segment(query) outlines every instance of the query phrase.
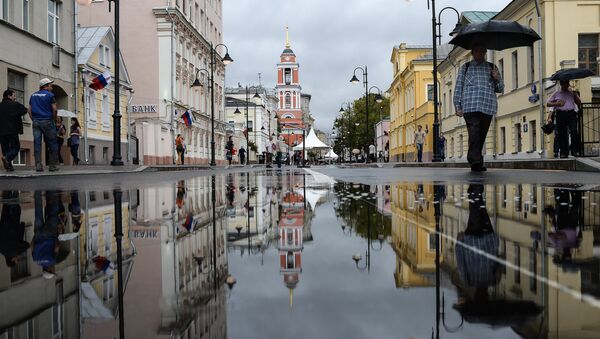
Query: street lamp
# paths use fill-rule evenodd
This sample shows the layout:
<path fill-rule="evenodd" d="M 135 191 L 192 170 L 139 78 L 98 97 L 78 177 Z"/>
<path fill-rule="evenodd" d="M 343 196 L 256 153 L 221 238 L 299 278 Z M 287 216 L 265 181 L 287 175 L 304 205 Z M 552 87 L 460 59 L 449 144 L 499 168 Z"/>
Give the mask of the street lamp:
<path fill-rule="evenodd" d="M 433 162 L 439 162 L 442 160 L 440 155 L 439 142 L 440 133 L 439 118 L 438 77 L 437 42 L 438 38 L 441 44 L 441 24 L 440 20 L 442 12 L 446 10 L 452 10 L 457 13 L 458 18 L 457 23 L 454 29 L 450 34 L 451 35 L 457 34 L 461 28 L 459 11 L 452 7 L 444 7 L 439 13 L 438 19 L 436 17 L 435 0 L 431 0 L 431 7 L 428 0 L 428 9 L 430 6 L 432 13 L 432 32 L 433 42 L 432 46 L 433 68 L 433 90 L 434 112 L 433 135 Z"/>
<path fill-rule="evenodd" d="M 228 47 L 224 44 L 219 44 L 214 47 L 212 41 L 210 44 L 210 67 L 209 80 L 210 84 L 209 86 L 211 94 L 211 155 L 210 166 L 216 166 L 215 153 L 215 137 L 214 112 L 215 108 L 214 89 L 214 70 L 216 62 L 215 59 L 215 54 L 217 54 L 216 48 L 221 47 L 225 47 L 225 56 L 221 57 L 221 61 L 225 66 L 229 64 L 233 61 L 228 52 Z M 198 76 L 199 70 L 196 74 L 196 78 L 194 82 L 191 87 L 203 86 L 199 81 Z M 203 70 L 206 71 L 208 74 L 208 70 Z M 110 0 L 113 1 L 117 0 Z"/>
<path fill-rule="evenodd" d="M 248 115 L 249 109 L 248 86 L 246 86 L 245 89 L 245 93 L 246 97 L 245 104 L 246 124 L 246 136 L 245 134 L 247 145 L 247 151 L 246 149 L 247 154 L 246 161 L 246 165 L 250 164 L 249 163 L 250 152 L 249 145 L 249 120 Z M 236 111 L 235 109 L 234 114 L 241 114 L 241 111 L 236 106 Z M 255 96 L 257 95 L 256 93 Z"/>
<path fill-rule="evenodd" d="M 368 83 L 368 73 L 367 66 L 364 66 L 364 68 L 360 67 L 355 68 L 352 78 L 351 77 L 350 82 L 357 85 L 360 81 L 356 74 L 357 70 L 361 70 L 363 78 L 363 83 L 365 90 L 365 108 L 366 113 L 365 138 L 364 142 L 365 144 L 365 151 L 366 157 L 365 162 L 368 162 L 369 152 L 369 95 L 370 89 Z M 381 90 L 379 90 L 379 94 L 376 97 L 376 102 L 381 103 L 383 99 L 381 95 Z M 378 89 L 375 85 L 374 87 Z"/>
<path fill-rule="evenodd" d="M 376 86 L 372 86 L 369 90 L 369 94 L 371 94 L 374 89 L 378 91 L 375 94 L 375 100 L 377 104 L 382 104 L 383 100 L 382 92 L 380 88 Z M 375 148 L 375 153 L 374 158 L 375 156 L 375 162 L 377 162 L 378 156 L 378 149 L 377 145 L 378 143 L 376 139 L 377 139 L 377 133 L 375 133 L 375 140 L 373 140 Z M 381 122 L 381 109 L 380 107 L 379 114 L 379 119 Z"/>

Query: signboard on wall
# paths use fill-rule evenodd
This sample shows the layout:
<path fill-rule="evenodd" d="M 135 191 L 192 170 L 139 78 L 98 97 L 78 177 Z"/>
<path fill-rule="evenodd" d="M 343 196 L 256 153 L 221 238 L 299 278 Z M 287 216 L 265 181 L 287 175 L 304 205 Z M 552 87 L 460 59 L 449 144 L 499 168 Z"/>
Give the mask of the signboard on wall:
<path fill-rule="evenodd" d="M 129 112 L 132 113 L 158 113 L 158 109 L 156 104 L 147 104 L 143 105 L 131 105 L 129 108 Z"/>

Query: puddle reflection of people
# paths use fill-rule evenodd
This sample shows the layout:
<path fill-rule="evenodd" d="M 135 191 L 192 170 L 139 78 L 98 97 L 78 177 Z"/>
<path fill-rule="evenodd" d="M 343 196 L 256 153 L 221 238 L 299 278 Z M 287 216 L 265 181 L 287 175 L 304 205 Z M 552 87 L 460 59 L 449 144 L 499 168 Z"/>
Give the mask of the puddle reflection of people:
<path fill-rule="evenodd" d="M 456 260 L 458 268 L 462 281 L 474 289 L 472 298 L 474 302 L 481 302 L 488 299 L 488 287 L 496 285 L 499 281 L 501 270 L 500 263 L 487 256 L 497 257 L 498 253 L 499 240 L 492 226 L 485 204 L 484 188 L 483 184 L 471 184 L 468 189 L 469 205 L 469 215 L 466 230 L 458 234 L 458 240 L 463 244 L 457 243 L 455 247 Z M 454 307 L 459 309 L 465 305 L 468 298 L 460 298 Z"/>
<path fill-rule="evenodd" d="M 0 253 L 5 257 L 6 265 L 9 267 L 14 267 L 18 262 L 20 258 L 29 247 L 29 245 L 24 239 L 25 225 L 21 220 L 21 208 L 18 201 L 19 195 L 19 191 L 3 191 L 2 194 L 3 204 L 0 219 Z"/>
<path fill-rule="evenodd" d="M 176 204 L 180 209 L 183 208 L 185 202 L 184 201 L 186 193 L 185 181 L 182 180 L 178 182 L 177 187 L 176 200 Z"/>
<path fill-rule="evenodd" d="M 552 228 L 548 235 L 549 242 L 556 250 L 554 258 L 555 262 L 570 260 L 572 256 L 572 249 L 578 248 L 582 238 L 580 223 L 580 215 L 582 195 L 580 191 L 572 191 L 564 189 L 554 189 L 555 202 L 555 206 L 549 206 L 544 209 L 545 214 L 550 218 L 551 222 Z"/>
<path fill-rule="evenodd" d="M 46 191 L 46 204 L 44 208 L 42 205 L 42 191 L 34 191 L 35 216 L 34 227 L 34 236 L 31 243 L 33 260 L 42 267 L 44 278 L 49 279 L 55 276 L 55 265 L 67 256 L 68 252 L 60 254 L 60 242 L 58 236 L 64 232 L 64 226 L 59 216 L 60 206 L 60 193 L 57 191 Z"/>
<path fill-rule="evenodd" d="M 70 201 L 68 209 L 71 214 L 71 221 L 73 232 L 78 232 L 81 227 L 82 223 L 82 212 L 80 203 L 79 198 L 79 194 L 76 190 L 70 193 Z"/>

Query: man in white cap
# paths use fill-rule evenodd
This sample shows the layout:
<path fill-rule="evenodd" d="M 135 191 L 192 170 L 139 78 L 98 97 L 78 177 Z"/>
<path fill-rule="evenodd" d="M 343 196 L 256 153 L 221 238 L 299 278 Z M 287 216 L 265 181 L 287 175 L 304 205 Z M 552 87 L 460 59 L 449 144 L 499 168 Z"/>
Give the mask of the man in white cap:
<path fill-rule="evenodd" d="M 58 171 L 58 152 L 57 133 L 55 124 L 57 113 L 57 106 L 54 94 L 52 92 L 52 87 L 53 81 L 47 78 L 39 80 L 39 90 L 31 95 L 30 100 L 29 115 L 32 121 L 33 134 L 34 138 L 34 145 L 35 167 L 36 171 L 43 171 L 43 167 L 41 158 L 42 142 L 42 136 L 49 150 L 49 163 L 50 161 L 49 171 Z"/>

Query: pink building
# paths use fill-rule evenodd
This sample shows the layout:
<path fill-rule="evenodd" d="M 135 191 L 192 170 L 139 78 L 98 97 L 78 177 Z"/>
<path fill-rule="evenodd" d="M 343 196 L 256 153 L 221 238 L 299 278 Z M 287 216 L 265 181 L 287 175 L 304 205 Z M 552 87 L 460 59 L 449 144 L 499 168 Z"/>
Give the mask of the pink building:
<path fill-rule="evenodd" d="M 201 69 L 210 69 L 211 47 L 222 43 L 222 0 L 208 1 L 180 0 L 129 0 L 120 2 L 121 16 L 120 34 L 122 55 L 128 62 L 128 70 L 135 93 L 127 110 L 131 114 L 133 135 L 138 138 L 138 157 L 145 164 L 173 164 L 175 157 L 175 138 L 179 133 L 184 137 L 186 148 L 186 163 L 209 163 L 211 151 L 211 99 L 207 75 Z M 225 66 L 216 54 L 214 71 L 215 125 L 215 156 L 218 163 L 225 163 L 226 124 L 224 120 L 224 84 Z M 78 20 L 81 26 L 96 26 L 113 25 L 113 13 L 109 12 L 107 1 L 94 1 L 88 6 L 78 6 Z M 186 111 L 191 114 L 193 122 L 188 127 L 183 120 L 183 115 Z M 203 86 L 191 87 L 197 77 Z M 222 55 L 226 54 L 221 47 L 217 51 Z"/>

